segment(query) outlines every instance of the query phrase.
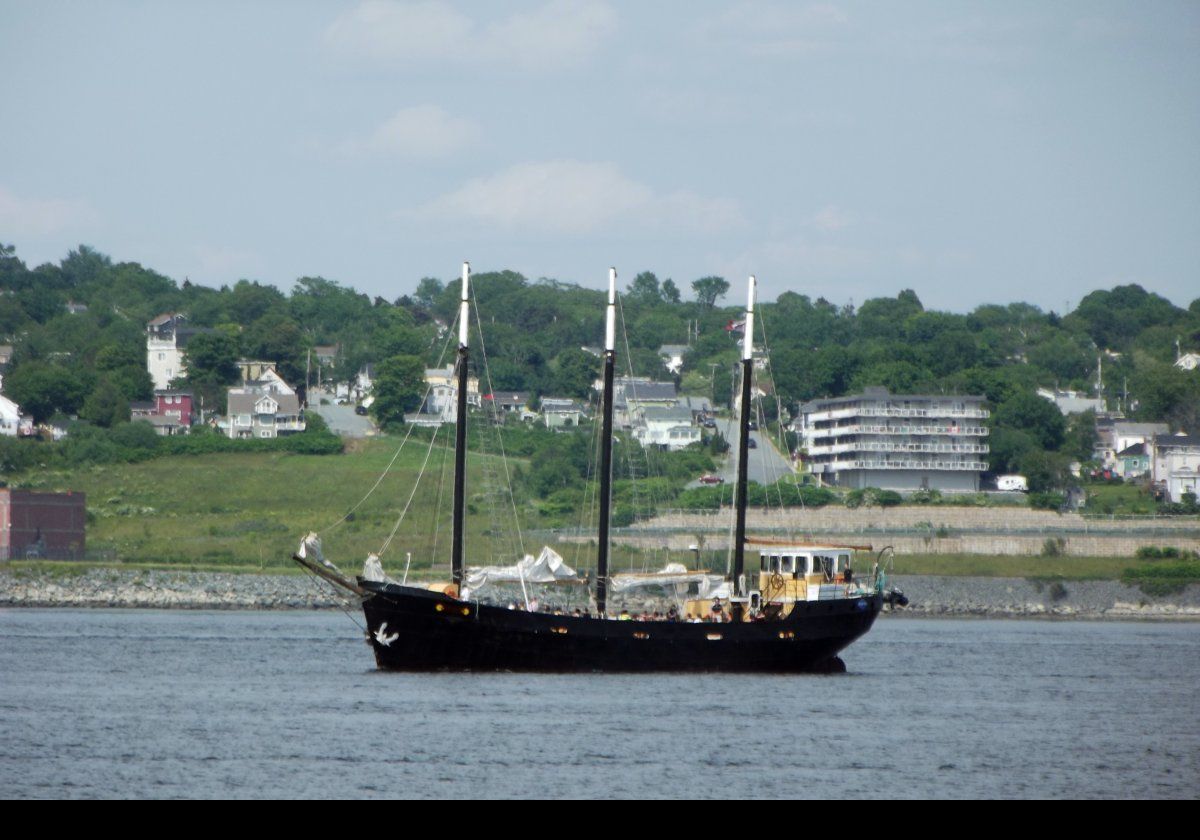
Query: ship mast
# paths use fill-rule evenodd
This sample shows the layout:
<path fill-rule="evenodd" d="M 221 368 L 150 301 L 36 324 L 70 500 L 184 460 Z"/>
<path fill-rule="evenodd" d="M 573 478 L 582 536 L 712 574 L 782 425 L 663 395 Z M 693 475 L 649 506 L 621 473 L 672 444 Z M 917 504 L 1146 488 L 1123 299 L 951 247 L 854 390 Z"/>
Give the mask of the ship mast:
<path fill-rule="evenodd" d="M 453 581 L 456 595 L 461 592 L 463 576 L 463 548 L 464 530 L 467 400 L 468 379 L 469 287 L 470 267 L 468 262 L 463 262 L 459 321 L 459 343 L 457 355 L 457 373 L 455 459 L 453 509 L 452 554 L 451 558 Z"/>
<path fill-rule="evenodd" d="M 744 330 L 742 361 L 742 383 L 739 410 L 739 435 L 736 495 L 736 524 L 732 578 L 735 596 L 743 596 L 742 585 L 746 523 L 747 491 L 747 473 L 749 426 L 751 411 L 751 393 L 753 366 L 753 331 L 756 278 L 751 274 L 748 284 L 748 297 Z"/>
<path fill-rule="evenodd" d="M 615 356 L 615 336 L 616 268 L 610 268 L 605 335 L 602 404 L 601 457 L 600 461 L 598 557 L 595 599 L 598 613 L 601 617 L 605 616 L 608 575 L 610 511 L 611 501 L 613 401 Z"/>

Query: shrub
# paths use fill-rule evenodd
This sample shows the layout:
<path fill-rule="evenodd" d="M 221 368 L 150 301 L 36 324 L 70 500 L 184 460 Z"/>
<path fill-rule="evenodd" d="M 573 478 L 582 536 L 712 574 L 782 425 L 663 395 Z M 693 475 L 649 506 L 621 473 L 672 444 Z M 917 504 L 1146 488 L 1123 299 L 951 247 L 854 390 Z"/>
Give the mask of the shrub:
<path fill-rule="evenodd" d="M 845 498 L 845 505 L 849 508 L 857 508 L 861 506 L 870 507 L 874 506 L 885 507 L 900 505 L 904 499 L 898 492 L 889 490 L 882 490 L 878 488 L 868 487 L 850 491 Z"/>
<path fill-rule="evenodd" d="M 932 504 L 936 504 L 941 501 L 942 495 L 939 490 L 923 488 L 912 493 L 908 499 L 911 503 L 925 505 Z"/>
<path fill-rule="evenodd" d="M 1122 575 L 1122 582 L 1128 585 L 1136 585 L 1147 595 L 1157 596 L 1178 593 L 1192 583 L 1200 583 L 1200 558 L 1193 556 L 1187 559 L 1167 564 L 1158 564 L 1149 567 L 1127 568 Z"/>
<path fill-rule="evenodd" d="M 1053 492 L 1032 492 L 1028 494 L 1028 499 L 1030 507 L 1034 509 L 1060 511 L 1065 506 L 1066 500 L 1064 494 Z"/>
<path fill-rule="evenodd" d="M 1065 554 L 1066 539 L 1059 537 L 1054 538 L 1048 538 L 1044 541 L 1041 555 L 1047 557 L 1057 557 Z"/>

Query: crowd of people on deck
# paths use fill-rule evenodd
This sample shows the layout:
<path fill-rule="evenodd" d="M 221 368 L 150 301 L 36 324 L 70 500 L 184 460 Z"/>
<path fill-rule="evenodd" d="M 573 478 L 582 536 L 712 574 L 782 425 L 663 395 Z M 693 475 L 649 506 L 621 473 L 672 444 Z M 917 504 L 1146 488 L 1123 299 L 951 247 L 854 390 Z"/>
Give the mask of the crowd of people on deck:
<path fill-rule="evenodd" d="M 639 612 L 631 612 L 626 608 L 622 608 L 619 613 L 608 615 L 608 619 L 622 621 L 696 623 L 730 623 L 733 619 L 727 605 L 717 598 L 706 612 L 689 616 L 673 605 L 666 612 L 655 610 L 643 610 Z M 573 611 L 562 607 L 545 610 L 546 614 L 579 618 L 589 618 L 594 617 L 591 611 L 576 607 Z M 511 601 L 508 605 L 508 610 L 536 612 L 541 611 L 539 602 L 532 598 L 527 604 L 519 601 Z M 759 615 L 749 615 L 748 620 L 759 620 Z"/>

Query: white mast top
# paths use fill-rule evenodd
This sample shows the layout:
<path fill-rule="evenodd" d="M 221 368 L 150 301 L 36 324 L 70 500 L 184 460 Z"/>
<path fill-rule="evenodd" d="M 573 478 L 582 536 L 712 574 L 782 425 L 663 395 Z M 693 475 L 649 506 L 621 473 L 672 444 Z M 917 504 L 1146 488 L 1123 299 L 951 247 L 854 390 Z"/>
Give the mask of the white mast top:
<path fill-rule="evenodd" d="M 745 321 L 742 360 L 752 360 L 753 342 L 754 306 L 756 294 L 756 276 L 750 275 L 748 285 L 748 298 Z"/>
<path fill-rule="evenodd" d="M 469 289 L 470 267 L 469 262 L 464 261 L 462 271 L 461 299 L 459 321 L 459 347 L 464 348 L 468 346 L 469 315 Z"/>
<path fill-rule="evenodd" d="M 605 351 L 615 351 L 615 323 L 616 281 L 617 273 L 614 266 L 609 272 L 608 306 L 606 312 Z"/>

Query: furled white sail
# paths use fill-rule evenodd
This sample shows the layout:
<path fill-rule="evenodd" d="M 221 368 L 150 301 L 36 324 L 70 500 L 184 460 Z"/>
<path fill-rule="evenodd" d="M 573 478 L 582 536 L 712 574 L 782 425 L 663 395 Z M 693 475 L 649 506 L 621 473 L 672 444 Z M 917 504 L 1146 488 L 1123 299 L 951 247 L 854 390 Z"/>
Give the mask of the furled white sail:
<path fill-rule="evenodd" d="M 362 577 L 364 580 L 376 582 L 386 582 L 388 579 L 383 570 L 381 562 L 377 554 L 371 553 L 365 562 Z"/>
<path fill-rule="evenodd" d="M 688 586 L 697 583 L 702 597 L 708 597 L 708 593 L 719 587 L 724 581 L 722 576 L 700 571 L 689 571 L 684 565 L 676 563 L 668 563 L 661 572 L 647 573 L 623 573 L 612 576 L 609 587 L 612 592 L 619 593 L 640 588 L 659 586 L 674 586 L 679 594 L 686 594 Z"/>
<path fill-rule="evenodd" d="M 495 566 L 481 567 L 471 567 L 466 570 L 466 584 L 473 592 L 493 583 L 583 583 L 575 571 L 565 564 L 562 557 L 547 545 L 536 558 L 528 554 L 515 565 L 504 567 Z"/>

